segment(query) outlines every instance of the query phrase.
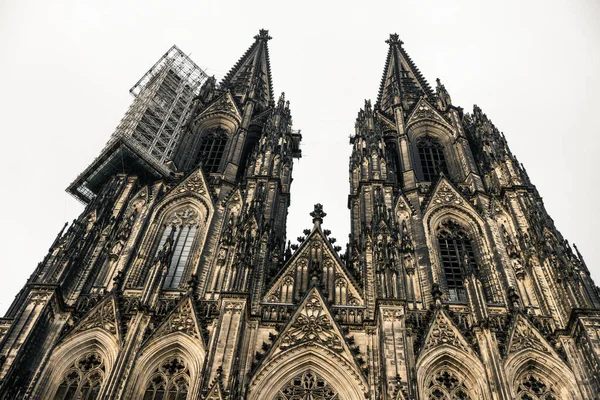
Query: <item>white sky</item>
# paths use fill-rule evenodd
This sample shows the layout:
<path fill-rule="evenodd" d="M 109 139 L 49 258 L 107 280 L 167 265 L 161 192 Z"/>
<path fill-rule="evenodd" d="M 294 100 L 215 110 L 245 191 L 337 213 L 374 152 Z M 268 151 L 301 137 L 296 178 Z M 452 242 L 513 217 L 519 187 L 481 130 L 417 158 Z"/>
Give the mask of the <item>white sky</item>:
<path fill-rule="evenodd" d="M 328 214 L 324 223 L 343 246 L 349 233 L 348 190 L 348 136 L 353 133 L 355 116 L 367 97 L 375 101 L 383 69 L 389 33 L 397 32 L 405 43 L 404 47 L 433 87 L 438 76 L 451 94 L 453 103 L 470 111 L 476 102 L 506 136 L 511 149 L 525 166 L 544 199 L 548 210 L 566 239 L 576 242 L 595 278 L 600 281 L 600 252 L 598 248 L 600 217 L 597 207 L 600 181 L 596 172 L 600 130 L 595 118 L 600 109 L 600 1 L 504 1 L 492 6 L 488 2 L 448 1 L 331 2 L 321 1 L 211 1 L 167 2 L 0 0 L 0 114 L 3 142 L 0 163 L 4 181 L 0 203 L 0 314 L 4 313 L 39 261 L 43 258 L 63 223 L 74 219 L 84 208 L 63 190 L 91 162 L 109 138 L 132 100 L 128 90 L 172 44 L 176 44 L 210 74 L 221 78 L 251 44 L 259 28 L 269 29 L 274 39 L 269 42 L 274 88 L 277 94 L 284 90 L 291 103 L 295 129 L 303 129 L 303 158 L 295 164 L 288 228 L 288 238 L 295 238 L 312 225 L 309 214 L 314 203 L 321 202 Z"/>

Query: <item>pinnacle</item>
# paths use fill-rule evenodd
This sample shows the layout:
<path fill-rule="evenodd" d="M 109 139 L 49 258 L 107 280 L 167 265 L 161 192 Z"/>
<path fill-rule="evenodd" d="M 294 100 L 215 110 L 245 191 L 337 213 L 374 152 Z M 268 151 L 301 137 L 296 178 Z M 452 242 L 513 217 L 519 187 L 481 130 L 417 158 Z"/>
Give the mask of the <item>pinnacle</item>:
<path fill-rule="evenodd" d="M 254 36 L 254 39 L 259 40 L 267 41 L 271 39 L 272 39 L 272 37 L 268 35 L 269 31 L 265 29 L 260 29 L 258 35 Z"/>
<path fill-rule="evenodd" d="M 403 41 L 399 39 L 399 35 L 396 33 L 392 33 L 394 34 L 390 34 L 389 39 L 385 42 L 391 46 L 392 45 L 397 45 L 402 46 L 403 42 Z"/>

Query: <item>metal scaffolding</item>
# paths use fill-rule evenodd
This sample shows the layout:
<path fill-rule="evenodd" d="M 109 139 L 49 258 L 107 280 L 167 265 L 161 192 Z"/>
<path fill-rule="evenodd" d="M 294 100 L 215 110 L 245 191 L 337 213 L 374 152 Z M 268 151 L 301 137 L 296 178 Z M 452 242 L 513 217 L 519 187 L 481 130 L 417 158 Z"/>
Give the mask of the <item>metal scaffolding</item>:
<path fill-rule="evenodd" d="M 100 154 L 84 172 L 68 187 L 67 191 L 86 203 L 93 199 L 104 181 L 114 173 L 127 168 L 136 172 L 143 172 L 157 178 L 167 176 L 171 171 L 165 163 L 169 161 L 187 121 L 193 99 L 197 96 L 201 86 L 209 76 L 174 44 L 130 90 L 134 100 L 105 147 Z"/>

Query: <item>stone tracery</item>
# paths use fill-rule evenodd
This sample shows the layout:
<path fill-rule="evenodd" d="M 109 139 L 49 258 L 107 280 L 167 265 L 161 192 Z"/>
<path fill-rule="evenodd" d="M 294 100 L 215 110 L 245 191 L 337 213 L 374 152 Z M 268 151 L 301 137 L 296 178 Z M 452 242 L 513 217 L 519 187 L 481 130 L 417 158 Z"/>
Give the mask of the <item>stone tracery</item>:
<path fill-rule="evenodd" d="M 335 392 L 327 382 L 312 371 L 309 370 L 292 378 L 284 387 L 280 389 L 274 400 L 339 400 L 338 394 Z"/>

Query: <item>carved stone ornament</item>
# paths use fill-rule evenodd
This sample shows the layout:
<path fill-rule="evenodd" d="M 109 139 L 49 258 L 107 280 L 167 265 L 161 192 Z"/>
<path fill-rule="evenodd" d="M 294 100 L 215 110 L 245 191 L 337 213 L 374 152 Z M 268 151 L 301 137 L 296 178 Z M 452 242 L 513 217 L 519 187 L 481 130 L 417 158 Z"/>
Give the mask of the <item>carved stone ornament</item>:
<path fill-rule="evenodd" d="M 95 328 L 105 329 L 112 334 L 117 334 L 117 327 L 115 315 L 115 311 L 112 300 L 110 298 L 105 301 L 89 315 L 80 322 L 75 329 L 74 332 L 79 332 Z"/>
<path fill-rule="evenodd" d="M 433 202 L 437 204 L 451 204 L 460 205 L 463 203 L 463 199 L 459 196 L 457 194 L 446 182 L 442 182 L 439 186 L 433 198 Z"/>
<path fill-rule="evenodd" d="M 340 398 L 327 382 L 312 371 L 309 370 L 294 377 L 280 390 L 274 400 L 336 400 Z"/>
<path fill-rule="evenodd" d="M 198 170 L 185 180 L 182 185 L 178 188 L 179 193 L 188 192 L 193 192 L 198 193 L 204 195 L 207 193 L 200 170 L 199 168 Z"/>
<path fill-rule="evenodd" d="M 471 351 L 469 347 L 459 337 L 442 311 L 438 311 L 435 319 L 430 329 L 423 349 L 424 351 L 430 348 L 445 344 L 453 346 L 467 352 Z"/>
<path fill-rule="evenodd" d="M 550 353 L 548 349 L 535 333 L 531 327 L 523 321 L 522 317 L 520 317 L 517 322 L 515 328 L 510 344 L 508 352 L 511 353 L 517 352 L 524 349 L 534 349 L 546 353 Z"/>
<path fill-rule="evenodd" d="M 188 299 L 179 305 L 170 315 L 165 323 L 156 331 L 155 336 L 166 335 L 173 332 L 181 332 L 195 338 L 199 338 L 199 333 L 196 327 L 196 325 L 191 302 L 188 297 Z"/>
<path fill-rule="evenodd" d="M 336 332 L 331 317 L 325 308 L 320 298 L 316 295 L 311 295 L 306 301 L 304 306 L 296 316 L 289 328 L 282 336 L 281 344 L 281 348 L 285 349 L 301 343 L 313 341 L 324 345 L 337 352 L 342 352 L 342 339 Z"/>

